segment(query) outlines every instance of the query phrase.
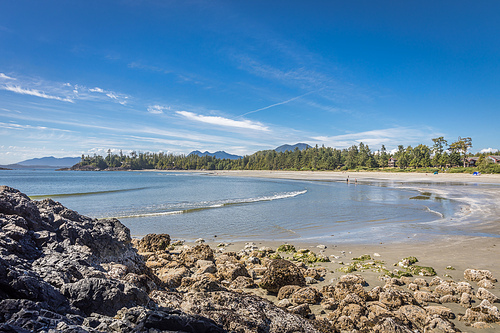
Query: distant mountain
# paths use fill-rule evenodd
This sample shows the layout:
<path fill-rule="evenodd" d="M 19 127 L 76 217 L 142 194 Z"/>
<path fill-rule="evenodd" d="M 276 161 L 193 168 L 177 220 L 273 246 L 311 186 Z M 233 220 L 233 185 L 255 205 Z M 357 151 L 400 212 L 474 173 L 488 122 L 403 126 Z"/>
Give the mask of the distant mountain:
<path fill-rule="evenodd" d="M 225 153 L 227 152 L 222 151 L 218 151 L 214 153 L 211 153 L 207 151 L 203 152 L 203 153 L 197 150 L 192 152 L 188 155 L 197 155 L 201 157 L 204 156 L 210 156 L 214 157 L 218 159 L 232 159 L 230 160 L 239 159 L 243 157 L 241 156 L 236 155 Z"/>
<path fill-rule="evenodd" d="M 41 167 L 39 166 L 46 167 L 70 167 L 81 161 L 81 157 L 71 157 L 57 158 L 50 156 L 51 157 L 35 158 L 16 163 L 24 167 L 35 167 L 33 166 Z"/>
<path fill-rule="evenodd" d="M 290 145 L 286 144 L 278 147 L 274 150 L 277 152 L 293 151 L 297 148 L 300 150 L 309 149 L 307 148 L 312 148 L 311 146 L 305 143 L 298 143 L 294 145 Z"/>

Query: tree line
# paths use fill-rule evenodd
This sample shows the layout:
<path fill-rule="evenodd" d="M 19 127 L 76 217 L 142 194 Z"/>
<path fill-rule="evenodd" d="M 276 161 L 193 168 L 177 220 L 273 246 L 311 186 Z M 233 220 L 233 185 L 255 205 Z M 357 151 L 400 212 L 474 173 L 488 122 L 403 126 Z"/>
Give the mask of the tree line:
<path fill-rule="evenodd" d="M 171 170 L 354 170 L 374 170 L 388 167 L 392 161 L 394 165 L 398 169 L 447 168 L 468 167 L 468 157 L 473 156 L 468 152 L 472 145 L 471 138 L 460 138 L 449 145 L 443 137 L 432 139 L 432 147 L 421 144 L 415 147 L 399 145 L 395 153 L 388 152 L 383 144 L 378 151 L 372 151 L 368 145 L 361 143 L 345 149 L 339 149 L 328 147 L 314 147 L 302 150 L 279 152 L 272 150 L 259 151 L 236 160 L 220 159 L 211 156 L 185 155 L 176 155 L 169 153 L 138 153 L 134 151 L 129 154 L 113 154 L 109 149 L 107 156 L 82 156 L 81 162 L 74 166 L 73 169 L 120 169 L 135 170 L 148 169 Z M 493 164 L 486 158 L 489 154 L 483 153 L 477 153 L 476 167 L 479 171 L 500 173 L 500 165 Z"/>

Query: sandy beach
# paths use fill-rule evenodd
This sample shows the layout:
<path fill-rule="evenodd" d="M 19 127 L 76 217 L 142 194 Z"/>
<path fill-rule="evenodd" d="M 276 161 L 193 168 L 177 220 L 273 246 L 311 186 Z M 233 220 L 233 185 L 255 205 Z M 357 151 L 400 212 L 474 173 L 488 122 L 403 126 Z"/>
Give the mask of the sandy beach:
<path fill-rule="evenodd" d="M 454 236 L 446 235 L 427 242 L 399 241 L 370 245 L 356 244 L 314 243 L 288 242 L 298 249 L 305 248 L 317 253 L 322 253 L 333 260 L 329 263 L 319 263 L 329 272 L 320 284 L 330 284 L 344 274 L 337 270 L 353 261 L 351 259 L 368 253 L 373 259 L 383 261 L 388 270 L 395 269 L 393 265 L 403 258 L 411 256 L 417 257 L 420 265 L 433 267 L 440 278 L 457 281 L 464 281 L 464 272 L 467 268 L 490 270 L 495 278 L 500 279 L 500 237 L 475 237 L 458 235 Z M 386 182 L 394 185 L 419 189 L 425 188 L 429 184 L 437 186 L 454 184 L 459 186 L 446 187 L 446 195 L 453 195 L 450 188 L 463 196 L 466 204 L 467 195 L 463 193 L 464 187 L 474 195 L 481 193 L 484 202 L 478 208 L 472 202 L 469 207 L 471 215 L 474 210 L 481 210 L 481 218 L 473 228 L 484 231 L 489 231 L 497 235 L 500 231 L 500 215 L 497 215 L 500 204 L 500 175 L 487 175 L 473 176 L 469 174 L 448 174 L 442 173 L 437 175 L 420 173 L 352 172 L 301 172 L 279 171 L 206 171 L 212 176 L 251 177 L 316 181 L 346 181 L 348 175 L 350 180 L 355 179 L 358 183 L 379 182 Z M 361 274 L 368 282 L 371 288 L 378 285 L 382 286 L 386 283 L 380 279 L 381 274 L 370 270 L 354 272 Z M 463 322 L 454 319 L 455 326 L 463 331 L 495 332 L 500 329 L 499 325 L 479 330 L 465 326 Z M 283 242 L 253 240 L 257 247 L 267 246 L 276 249 Z M 224 250 L 237 252 L 245 247 L 246 242 L 236 242 L 228 245 Z M 457 304 L 445 304 L 458 314 L 466 310 Z M 215 239 L 207 240 L 214 249 L 219 244 Z M 319 249 L 317 245 L 325 245 L 327 249 Z M 499 296 L 498 291 L 493 288 L 492 292 Z M 263 297 L 274 298 L 263 293 Z M 450 265 L 453 269 L 447 269 Z"/>

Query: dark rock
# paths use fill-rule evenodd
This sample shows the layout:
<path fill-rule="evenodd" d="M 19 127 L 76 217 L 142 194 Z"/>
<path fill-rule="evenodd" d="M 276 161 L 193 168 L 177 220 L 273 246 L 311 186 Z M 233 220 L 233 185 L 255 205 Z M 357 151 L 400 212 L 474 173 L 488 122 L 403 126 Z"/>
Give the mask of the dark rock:
<path fill-rule="evenodd" d="M 276 259 L 271 261 L 267 269 L 264 274 L 260 284 L 259 285 L 260 287 L 269 291 L 273 293 L 278 293 L 279 289 L 284 286 L 288 285 L 292 285 L 305 286 L 306 284 L 305 279 L 299 268 L 295 265 L 289 261 L 282 259 Z"/>
<path fill-rule="evenodd" d="M 149 313 L 144 321 L 144 327 L 148 329 L 152 328 L 164 331 L 176 331 L 194 333 L 203 333 L 207 332 L 221 333 L 226 331 L 209 319 L 198 316 L 189 316 L 178 311 L 155 311 L 150 313 Z"/>
<path fill-rule="evenodd" d="M 149 298 L 145 292 L 132 285 L 116 281 L 99 278 L 92 278 L 79 281 L 75 283 L 64 284 L 61 289 L 62 293 L 70 300 L 73 305 L 88 315 L 94 312 L 105 315 L 114 316 L 118 310 L 124 307 L 133 307 L 139 305 L 145 305 L 149 302 Z"/>
<path fill-rule="evenodd" d="M 247 332 L 319 332 L 307 320 L 295 314 L 290 313 L 278 307 L 272 303 L 257 296 L 228 291 L 202 292 L 194 292 L 182 294 L 176 293 L 169 293 L 158 291 L 154 291 L 150 296 L 161 306 L 166 306 L 180 308 L 189 314 L 201 315 L 211 319 L 228 331 Z"/>

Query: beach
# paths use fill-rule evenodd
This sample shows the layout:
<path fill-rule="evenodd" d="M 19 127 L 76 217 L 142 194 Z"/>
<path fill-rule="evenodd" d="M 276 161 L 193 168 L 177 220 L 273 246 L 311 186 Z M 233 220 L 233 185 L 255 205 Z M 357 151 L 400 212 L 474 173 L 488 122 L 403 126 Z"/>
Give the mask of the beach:
<path fill-rule="evenodd" d="M 343 244 L 311 242 L 288 242 L 298 249 L 308 249 L 316 253 L 320 252 L 330 258 L 340 257 L 328 263 L 318 263 L 319 266 L 326 267 L 329 272 L 318 286 L 330 284 L 345 274 L 337 270 L 352 262 L 352 258 L 368 254 L 375 260 L 381 260 L 389 270 L 395 269 L 394 265 L 403 258 L 414 256 L 419 260 L 419 265 L 433 267 L 440 278 L 447 280 L 464 281 L 464 270 L 469 269 L 489 270 L 496 279 L 500 278 L 500 238 L 475 236 L 448 235 L 441 237 L 437 236 L 430 241 L 420 242 L 413 239 L 367 245 L 360 240 L 360 244 Z M 447 186 L 451 184 L 460 185 L 473 185 L 466 188 L 474 196 L 481 192 L 485 202 L 476 207 L 476 203 L 470 203 L 468 215 L 475 214 L 480 218 L 474 227 L 480 232 L 498 234 L 500 230 L 500 215 L 491 215 L 497 213 L 500 206 L 500 175 L 485 175 L 475 176 L 468 174 L 451 174 L 441 173 L 437 175 L 421 173 L 354 172 L 335 172 L 275 171 L 206 171 L 211 176 L 251 177 L 316 181 L 346 181 L 348 176 L 350 181 L 361 183 L 376 182 L 387 182 L 397 186 L 425 190 L 432 184 L 434 189 L 442 184 L 444 195 L 453 195 L 455 191 L 466 197 L 461 186 Z M 382 286 L 386 283 L 380 279 L 381 274 L 368 269 L 354 272 L 363 276 L 371 287 Z M 277 249 L 283 242 L 264 241 L 254 240 L 255 246 Z M 235 242 L 226 247 L 227 251 L 238 251 L 244 248 L 249 242 Z M 457 320 L 453 320 L 454 324 L 463 331 L 477 331 Z M 457 304 L 443 304 L 457 313 L 462 313 L 466 310 Z M 497 324 L 489 328 L 476 330 L 482 332 L 495 332 L 500 328 Z M 260 296 L 276 301 L 275 297 L 261 291 Z M 211 239 L 210 246 L 217 249 L 218 242 Z M 327 249 L 320 249 L 321 245 L 325 245 Z M 500 296 L 494 288 L 492 292 Z M 473 212 L 474 208 L 482 212 Z M 318 304 L 316 311 L 321 310 Z"/>
<path fill-rule="evenodd" d="M 498 224 L 499 177 L 491 176 L 314 172 L 290 172 L 248 171 L 220 172 L 196 171 L 201 177 L 181 178 L 208 181 L 211 186 L 228 186 L 226 181 L 243 177 L 296 180 L 313 184 L 340 182 L 334 189 L 366 190 L 363 185 L 409 189 L 405 200 L 414 195 L 458 202 L 459 211 L 452 216 L 436 218 L 429 234 L 408 232 L 403 224 L 397 238 L 386 237 L 380 242 L 365 238 L 344 242 L 338 237 L 282 239 L 231 241 L 215 235 L 201 239 L 184 241 L 172 231 L 169 235 L 159 232 L 132 239 L 126 224 L 113 218 L 95 219 L 83 216 L 51 200 L 33 201 L 15 189 L 3 187 L 0 196 L 4 209 L 2 233 L 5 239 L 24 237 L 25 248 L 12 246 L 14 239 L 3 243 L 4 253 L 20 257 L 17 261 L 4 262 L 12 272 L 23 271 L 22 257 L 38 258 L 30 267 L 36 288 L 55 291 L 57 302 L 51 299 L 51 293 L 40 295 L 39 300 L 50 300 L 49 311 L 67 312 L 69 308 L 58 308 L 51 303 L 77 306 L 88 317 L 84 322 L 68 319 L 53 321 L 52 326 L 98 327 L 103 331 L 110 331 L 112 325 L 126 325 L 130 328 L 145 326 L 172 328 L 166 319 L 176 315 L 212 327 L 214 331 L 239 329 L 243 332 L 253 332 L 256 325 L 269 332 L 325 332 L 361 330 L 382 332 L 409 329 L 413 332 L 496 332 L 500 327 L 498 280 L 500 276 Z M 32 297 L 31 289 L 22 290 L 20 296 L 13 292 L 5 302 L 12 313 L 22 313 L 25 307 L 15 299 Z M 17 275 L 6 275 L 0 283 L 11 286 L 18 283 Z M 103 302 L 94 302 L 94 292 L 87 291 L 98 287 L 97 293 L 110 296 Z M 33 311 L 32 322 L 46 320 L 41 312 Z M 26 327 L 31 323 L 16 321 L 16 314 L 7 323 Z M 149 301 L 159 305 L 159 311 L 146 307 Z M 90 265 L 92 255 L 99 260 L 97 268 Z M 131 315 L 142 319 L 132 323 L 127 321 Z M 120 177 L 130 178 L 139 174 L 122 173 Z M 119 293 L 123 288 L 123 295 L 109 294 L 110 289 Z M 370 197 L 361 196 L 362 205 Z M 91 313 L 96 311 L 101 315 L 98 319 Z M 85 260 L 72 260 L 81 255 Z"/>

